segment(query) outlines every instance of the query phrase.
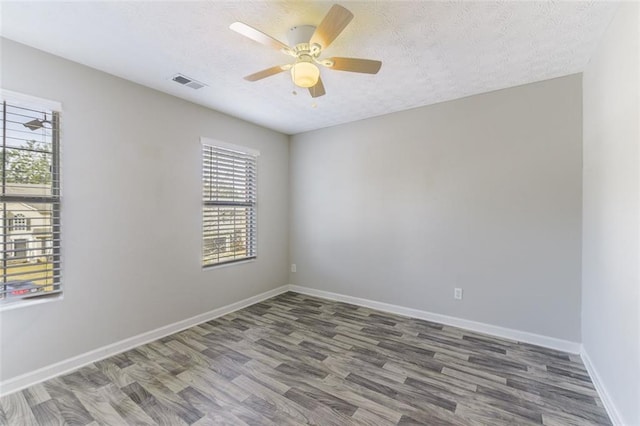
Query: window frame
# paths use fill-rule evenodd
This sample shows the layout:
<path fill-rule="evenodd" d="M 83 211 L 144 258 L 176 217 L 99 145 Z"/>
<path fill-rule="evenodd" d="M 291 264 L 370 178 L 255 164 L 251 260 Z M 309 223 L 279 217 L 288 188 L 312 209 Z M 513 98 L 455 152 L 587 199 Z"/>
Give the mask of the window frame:
<path fill-rule="evenodd" d="M 9 231 L 13 229 L 14 219 L 7 216 L 6 203 L 28 203 L 50 205 L 51 249 L 52 284 L 44 284 L 44 286 L 52 286 L 54 290 L 48 290 L 25 293 L 25 296 L 0 297 L 0 311 L 10 310 L 19 307 L 39 304 L 63 298 L 62 271 L 61 228 L 61 212 L 62 208 L 61 191 L 61 154 L 60 143 L 61 135 L 60 116 L 62 109 L 61 103 L 3 89 L 0 89 L 0 101 L 3 105 L 2 117 L 3 127 L 6 126 L 7 114 L 7 105 L 16 108 L 28 109 L 50 115 L 51 133 L 51 195 L 43 195 L 7 194 L 4 190 L 6 182 L 4 173 L 0 173 L 0 184 L 3 188 L 0 192 L 0 204 L 2 204 L 4 230 L 0 235 L 0 247 L 7 247 L 11 245 L 15 252 L 15 241 L 9 239 Z M 5 290 L 4 283 L 7 266 L 9 260 L 6 255 L 0 260 L 0 290 Z M 34 250 L 42 254 L 41 239 L 37 237 L 33 240 L 26 240 L 27 251 Z M 3 151 L 7 147 L 5 127 L 0 142 Z M 24 216 L 26 231 L 29 231 L 32 226 L 30 218 Z M 37 248 L 31 247 L 32 242 L 37 242 Z"/>
<path fill-rule="evenodd" d="M 200 262 L 203 270 L 241 264 L 255 261 L 258 256 L 258 199 L 259 195 L 258 181 L 258 160 L 260 155 L 259 151 L 245 146 L 237 145 L 201 136 L 200 140 L 201 150 L 201 197 L 201 247 Z M 252 198 L 254 202 L 230 202 L 206 200 L 206 188 L 205 180 L 208 170 L 206 164 L 207 149 L 211 150 L 210 154 L 217 149 L 227 151 L 238 152 L 238 158 L 247 157 L 253 157 L 252 167 L 254 168 L 252 184 L 253 190 Z M 207 236 L 206 221 L 206 207 L 226 207 L 232 208 L 245 207 L 250 209 L 251 217 L 243 227 L 234 226 L 229 233 L 230 239 L 224 243 L 228 246 L 233 246 L 238 230 L 246 235 L 248 255 L 232 259 L 214 262 L 206 261 L 206 243 L 207 239 L 218 240 L 222 237 Z M 220 215 L 220 223 L 225 215 Z"/>

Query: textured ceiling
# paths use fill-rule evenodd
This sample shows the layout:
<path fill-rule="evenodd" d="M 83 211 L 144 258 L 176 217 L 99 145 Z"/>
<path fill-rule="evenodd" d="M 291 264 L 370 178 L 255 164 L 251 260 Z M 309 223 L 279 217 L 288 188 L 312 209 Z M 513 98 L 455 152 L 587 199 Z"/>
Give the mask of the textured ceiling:
<path fill-rule="evenodd" d="M 317 25 L 331 6 L 332 2 L 288 1 L 104 2 L 9 2 L 3 1 L 1 34 L 8 38 L 287 134 L 293 134 L 471 95 L 575 73 L 583 70 L 617 7 L 615 3 L 591 2 L 512 2 L 340 1 L 356 17 L 322 56 L 348 56 L 383 60 L 382 68 L 376 76 L 321 69 L 327 95 L 313 100 L 305 89 L 299 89 L 294 97 L 289 73 L 284 73 L 253 83 L 243 80 L 243 76 L 271 66 L 290 62 L 290 57 L 240 36 L 228 28 L 233 21 L 242 21 L 286 43 L 289 27 L 306 24 Z M 169 81 L 175 73 L 182 73 L 209 86 L 196 91 Z"/>

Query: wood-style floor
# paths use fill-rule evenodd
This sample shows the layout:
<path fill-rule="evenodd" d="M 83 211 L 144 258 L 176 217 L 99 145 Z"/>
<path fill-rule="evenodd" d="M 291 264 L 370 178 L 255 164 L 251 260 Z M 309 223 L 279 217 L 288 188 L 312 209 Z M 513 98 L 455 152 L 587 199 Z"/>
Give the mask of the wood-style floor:
<path fill-rule="evenodd" d="M 563 425 L 611 424 L 578 356 L 521 343 L 499 339 L 451 327 L 288 292 L 258 304 L 85 367 L 0 399 L 0 423 L 12 425 L 59 424 L 126 425 L 162 424 L 167 425 L 297 425 L 304 424 L 335 425 L 365 424 L 370 425 L 418 424 L 423 425 L 526 425 L 530 424 Z"/>

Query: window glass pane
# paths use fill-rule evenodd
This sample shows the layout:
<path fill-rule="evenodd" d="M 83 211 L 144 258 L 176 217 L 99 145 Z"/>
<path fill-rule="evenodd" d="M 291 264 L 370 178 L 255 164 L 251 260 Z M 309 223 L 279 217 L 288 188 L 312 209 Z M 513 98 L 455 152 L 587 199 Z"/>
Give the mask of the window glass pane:
<path fill-rule="evenodd" d="M 204 264 L 215 263 L 253 256 L 252 248 L 253 244 L 252 237 L 255 232 L 255 223 L 251 207 L 212 207 L 206 206 L 204 210 L 203 224 L 204 242 Z"/>
<path fill-rule="evenodd" d="M 59 187 L 57 165 L 58 135 L 57 131 L 58 115 L 50 111 L 40 111 L 9 105 L 3 102 L 0 155 L 0 223 L 2 231 L 0 235 L 0 301 L 5 302 L 60 291 L 60 244 Z"/>
<path fill-rule="evenodd" d="M 6 181 L 5 190 L 5 194 L 10 195 L 27 195 L 40 196 L 44 195 L 48 196 L 52 194 L 52 161 L 53 157 L 51 153 L 28 149 L 21 149 L 7 148 L 2 151 L 7 160 L 3 162 Z M 29 144 L 35 147 L 36 145 Z"/>
<path fill-rule="evenodd" d="M 256 257 L 256 201 L 257 193 L 256 180 L 257 175 L 256 164 L 256 156 L 219 147 L 203 145 L 203 265 L 206 266 Z"/>
<path fill-rule="evenodd" d="M 30 295 L 58 290 L 59 286 L 60 263 L 59 254 L 59 227 L 55 216 L 54 205 L 47 203 L 32 203 L 9 202 L 0 204 L 0 214 L 3 232 L 4 240 L 0 247 L 0 271 L 3 279 L 0 291 L 7 299 L 18 296 Z"/>

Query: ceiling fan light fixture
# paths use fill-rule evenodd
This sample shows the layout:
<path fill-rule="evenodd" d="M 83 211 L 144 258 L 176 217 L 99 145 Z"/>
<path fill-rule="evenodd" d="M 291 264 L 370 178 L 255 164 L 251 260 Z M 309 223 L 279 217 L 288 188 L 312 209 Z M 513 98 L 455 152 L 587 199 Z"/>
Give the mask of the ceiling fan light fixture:
<path fill-rule="evenodd" d="M 294 84 L 300 87 L 307 88 L 315 86 L 317 84 L 320 74 L 318 67 L 314 64 L 310 62 L 304 61 L 300 61 L 293 65 L 291 69 L 291 73 Z"/>

